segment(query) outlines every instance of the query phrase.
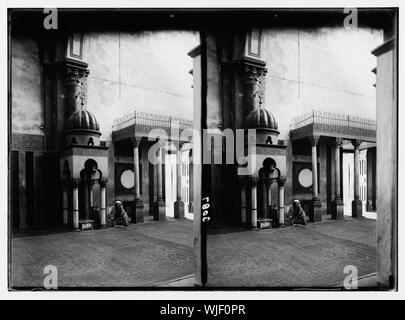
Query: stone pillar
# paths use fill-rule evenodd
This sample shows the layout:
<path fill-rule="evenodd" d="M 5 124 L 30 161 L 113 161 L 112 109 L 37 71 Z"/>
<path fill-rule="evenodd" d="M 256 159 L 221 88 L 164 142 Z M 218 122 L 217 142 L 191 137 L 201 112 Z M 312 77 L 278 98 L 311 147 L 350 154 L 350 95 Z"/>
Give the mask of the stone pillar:
<path fill-rule="evenodd" d="M 93 214 L 94 200 L 94 193 L 93 189 L 95 182 L 94 180 L 90 180 L 88 181 L 89 199 L 89 204 L 90 216 L 91 218 Z"/>
<path fill-rule="evenodd" d="M 66 226 L 68 225 L 68 196 L 69 186 L 67 182 L 68 181 L 63 181 L 63 225 Z"/>
<path fill-rule="evenodd" d="M 284 203 L 284 194 L 285 178 L 280 178 L 278 181 L 278 213 L 279 219 L 278 223 L 281 225 L 284 225 L 285 210 Z"/>
<path fill-rule="evenodd" d="M 318 171 L 317 160 L 317 145 L 319 140 L 319 136 L 311 136 L 310 139 L 311 143 L 312 155 L 312 175 L 313 185 L 312 183 L 313 191 L 313 196 L 310 215 L 309 219 L 311 222 L 315 222 L 323 220 L 322 219 L 321 204 L 320 200 L 318 196 L 318 174 L 317 169 Z"/>
<path fill-rule="evenodd" d="M 245 225 L 247 221 L 246 214 L 246 190 L 246 183 L 245 179 L 241 178 L 240 177 L 240 181 L 241 199 L 241 221 L 242 225 Z"/>
<path fill-rule="evenodd" d="M 362 217 L 362 203 L 359 197 L 359 147 L 362 141 L 357 139 L 356 140 L 352 140 L 352 143 L 354 147 L 354 199 L 352 202 L 352 217 Z"/>
<path fill-rule="evenodd" d="M 183 201 L 182 200 L 182 194 L 181 196 L 182 186 L 181 165 L 181 144 L 179 143 L 177 148 L 176 157 L 176 200 L 174 203 L 174 218 L 177 219 L 183 219 L 184 217 L 185 206 Z"/>
<path fill-rule="evenodd" d="M 81 181 L 82 185 L 83 202 L 83 206 L 84 214 L 83 213 L 84 220 L 89 220 L 90 216 L 90 211 L 89 213 L 90 207 L 90 203 L 89 186 L 88 182 L 90 182 L 86 179 L 82 179 Z"/>
<path fill-rule="evenodd" d="M 101 228 L 107 227 L 106 226 L 106 190 L 107 180 L 105 179 L 101 179 L 99 180 L 100 190 L 100 224 Z"/>
<path fill-rule="evenodd" d="M 333 205 L 332 219 L 339 220 L 345 219 L 344 218 L 344 213 L 343 202 L 341 198 L 341 192 L 340 188 L 341 184 L 340 179 L 341 174 L 340 159 L 340 154 L 342 143 L 342 139 L 340 138 L 336 138 L 335 145 L 334 144 L 335 156 L 335 199 Z"/>
<path fill-rule="evenodd" d="M 72 179 L 72 188 L 73 192 L 72 201 L 72 215 L 73 219 L 72 226 L 73 230 L 75 231 L 79 230 L 79 194 L 78 190 L 79 184 L 79 180 L 77 179 Z"/>
<path fill-rule="evenodd" d="M 153 205 L 153 213 L 154 219 L 155 221 L 166 220 L 165 203 L 163 199 L 163 187 L 162 183 L 163 179 L 162 173 L 163 159 L 163 148 L 161 147 L 158 152 L 158 156 L 157 173 L 157 198 Z"/>
<path fill-rule="evenodd" d="M 134 204 L 132 208 L 131 221 L 133 223 L 144 223 L 144 205 L 143 205 L 140 193 L 140 184 L 139 157 L 139 146 L 142 138 L 136 137 L 132 137 L 131 140 L 133 148 L 133 152 L 134 156 L 133 155 L 134 167 L 134 187 L 135 191 L 134 198 Z"/>
<path fill-rule="evenodd" d="M 270 218 L 271 216 L 272 201 L 272 197 L 271 188 L 273 181 L 273 180 L 269 178 L 267 179 L 266 180 L 266 184 L 267 202 L 267 207 L 266 205 L 267 211 L 267 217 Z"/>
<path fill-rule="evenodd" d="M 251 224 L 251 228 L 256 229 L 257 227 L 257 179 L 258 178 L 250 177 L 249 181 L 250 185 L 251 197 L 250 219 Z"/>

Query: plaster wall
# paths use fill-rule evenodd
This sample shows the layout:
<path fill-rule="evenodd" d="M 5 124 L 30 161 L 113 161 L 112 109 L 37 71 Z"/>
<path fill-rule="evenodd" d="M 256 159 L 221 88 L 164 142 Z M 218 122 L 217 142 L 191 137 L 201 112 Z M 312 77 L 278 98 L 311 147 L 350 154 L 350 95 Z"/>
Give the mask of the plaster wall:
<path fill-rule="evenodd" d="M 43 131 L 41 127 L 43 124 L 43 108 L 42 85 L 42 68 L 40 60 L 38 43 L 36 38 L 26 35 L 16 35 L 11 37 L 11 89 L 12 93 L 11 98 L 12 107 L 11 112 L 11 128 L 13 133 L 34 134 L 43 135 Z"/>
<path fill-rule="evenodd" d="M 87 33 L 85 40 L 86 50 L 90 73 L 87 80 L 87 108 L 97 116 L 102 132 L 102 140 L 110 140 L 113 120 L 134 111 L 145 112 L 192 119 L 193 105 L 192 76 L 188 73 L 192 68 L 193 61 L 186 53 L 199 43 L 198 33 L 189 31 L 146 31 L 134 33 L 119 32 Z"/>
<path fill-rule="evenodd" d="M 342 28 L 296 29 L 283 29 L 275 28 L 262 30 L 262 58 L 267 64 L 268 72 L 266 76 L 266 86 L 264 106 L 273 113 L 279 125 L 280 139 L 287 139 L 293 117 L 312 111 L 313 109 L 375 119 L 375 89 L 372 85 L 376 82 L 375 74 L 370 71 L 376 66 L 375 58 L 370 51 L 383 42 L 383 36 L 382 31 L 367 29 L 346 30 Z"/>

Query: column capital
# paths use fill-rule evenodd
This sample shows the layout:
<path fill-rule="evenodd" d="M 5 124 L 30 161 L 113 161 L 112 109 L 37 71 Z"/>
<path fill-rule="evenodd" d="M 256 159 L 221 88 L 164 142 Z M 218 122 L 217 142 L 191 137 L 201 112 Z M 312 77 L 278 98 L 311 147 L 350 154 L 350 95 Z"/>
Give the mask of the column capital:
<path fill-rule="evenodd" d="M 310 141 L 312 147 L 313 146 L 317 146 L 320 136 L 318 135 L 313 135 L 308 137 Z"/>
<path fill-rule="evenodd" d="M 355 139 L 351 140 L 351 142 L 355 149 L 358 149 L 359 148 L 361 143 L 362 143 L 362 140 L 358 139 Z"/>
<path fill-rule="evenodd" d="M 270 188 L 272 184 L 274 179 L 272 179 L 268 177 L 266 177 L 265 180 L 266 185 L 269 189 Z"/>
<path fill-rule="evenodd" d="M 279 187 L 283 187 L 285 186 L 286 178 L 284 177 L 279 177 L 277 180 Z"/>
<path fill-rule="evenodd" d="M 340 147 L 343 145 L 343 139 L 339 137 L 336 137 L 335 144 L 335 146 L 339 148 Z"/>
<path fill-rule="evenodd" d="M 105 188 L 107 184 L 108 180 L 106 179 L 101 178 L 101 179 L 98 180 L 98 182 L 100 186 L 100 188 Z"/>
<path fill-rule="evenodd" d="M 72 187 L 73 188 L 75 189 L 79 187 L 80 181 L 80 179 L 71 179 L 71 183 Z"/>
<path fill-rule="evenodd" d="M 142 137 L 138 137 L 134 136 L 129 138 L 131 139 L 130 140 L 133 148 L 135 148 L 139 147 L 140 143 L 141 143 Z"/>
<path fill-rule="evenodd" d="M 258 182 L 258 178 L 256 177 L 249 177 L 248 179 L 248 183 L 250 187 L 257 187 Z"/>
<path fill-rule="evenodd" d="M 74 62 L 69 60 L 70 61 L 65 61 L 64 67 L 65 75 L 65 82 L 75 84 L 81 84 L 83 78 L 88 76 L 89 74 L 89 69 L 87 68 L 87 64 L 85 63 Z"/>

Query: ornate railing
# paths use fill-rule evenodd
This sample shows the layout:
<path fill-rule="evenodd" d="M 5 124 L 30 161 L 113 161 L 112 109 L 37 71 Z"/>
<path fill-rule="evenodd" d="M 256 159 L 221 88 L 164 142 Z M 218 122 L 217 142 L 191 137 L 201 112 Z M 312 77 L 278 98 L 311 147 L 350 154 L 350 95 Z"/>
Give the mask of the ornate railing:
<path fill-rule="evenodd" d="M 299 128 L 312 123 L 330 125 L 343 126 L 355 128 L 360 128 L 370 130 L 376 130 L 376 121 L 371 119 L 364 118 L 334 113 L 314 110 L 310 112 L 298 117 L 293 118 L 290 128 L 292 130 Z"/>
<path fill-rule="evenodd" d="M 174 117 L 135 111 L 131 113 L 119 118 L 113 120 L 113 131 L 115 131 L 131 126 L 135 124 L 138 125 L 147 126 L 155 128 L 170 128 L 174 126 L 175 122 L 177 123 L 180 130 L 192 128 L 193 124 L 191 120 Z"/>
<path fill-rule="evenodd" d="M 322 134 L 334 136 L 334 135 L 345 136 L 361 136 L 375 140 L 376 130 L 376 121 L 371 119 L 364 118 L 353 116 L 320 111 L 315 110 L 298 117 L 293 118 L 290 126 L 291 134 L 297 138 L 315 132 Z"/>

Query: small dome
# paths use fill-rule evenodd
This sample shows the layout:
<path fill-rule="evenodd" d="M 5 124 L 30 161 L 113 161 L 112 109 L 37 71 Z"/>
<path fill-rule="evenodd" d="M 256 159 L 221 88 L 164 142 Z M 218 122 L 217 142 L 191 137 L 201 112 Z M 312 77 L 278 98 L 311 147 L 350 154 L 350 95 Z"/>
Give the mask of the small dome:
<path fill-rule="evenodd" d="M 249 113 L 246 119 L 246 125 L 248 129 L 252 129 L 259 128 L 269 129 L 277 131 L 278 129 L 278 125 L 272 113 L 263 108 L 264 107 L 258 107 L 260 108 L 256 108 Z"/>
<path fill-rule="evenodd" d="M 67 130 L 86 130 L 97 131 L 97 133 L 100 129 L 99 125 L 94 115 L 90 112 L 86 110 L 77 110 L 68 118 L 67 123 L 67 127 L 66 125 Z"/>

